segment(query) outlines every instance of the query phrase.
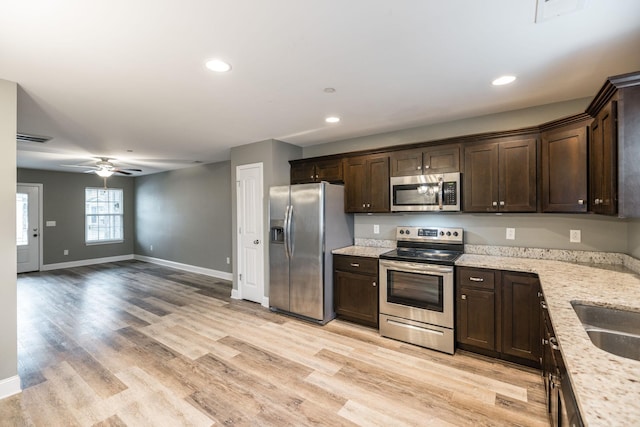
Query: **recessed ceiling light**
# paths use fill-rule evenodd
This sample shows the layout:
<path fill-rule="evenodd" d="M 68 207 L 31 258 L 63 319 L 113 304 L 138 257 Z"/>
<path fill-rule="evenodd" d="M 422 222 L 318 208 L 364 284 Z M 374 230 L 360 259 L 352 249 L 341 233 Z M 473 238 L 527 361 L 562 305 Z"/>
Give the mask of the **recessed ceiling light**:
<path fill-rule="evenodd" d="M 212 59 L 206 62 L 206 67 L 211 70 L 217 72 L 226 72 L 230 70 L 231 69 L 231 65 L 219 59 Z"/>
<path fill-rule="evenodd" d="M 509 84 L 515 81 L 517 77 L 510 75 L 506 75 L 500 77 L 493 80 L 492 84 L 496 86 Z"/>
<path fill-rule="evenodd" d="M 330 116 L 325 119 L 325 122 L 330 123 L 336 123 L 340 122 L 340 118 L 336 116 Z"/>

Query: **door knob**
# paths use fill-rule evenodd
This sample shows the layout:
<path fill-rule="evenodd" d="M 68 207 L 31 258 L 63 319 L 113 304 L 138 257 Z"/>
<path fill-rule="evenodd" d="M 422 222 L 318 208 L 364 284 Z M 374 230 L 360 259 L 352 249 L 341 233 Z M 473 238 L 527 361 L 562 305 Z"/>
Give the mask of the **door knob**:
<path fill-rule="evenodd" d="M 252 242 L 257 245 L 258 244 L 261 242 L 257 239 Z"/>

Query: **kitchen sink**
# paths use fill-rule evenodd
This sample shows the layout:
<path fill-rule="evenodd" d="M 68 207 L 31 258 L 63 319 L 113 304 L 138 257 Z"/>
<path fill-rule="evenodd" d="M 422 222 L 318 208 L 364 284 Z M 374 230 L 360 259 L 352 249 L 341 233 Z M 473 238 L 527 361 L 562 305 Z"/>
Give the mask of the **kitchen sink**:
<path fill-rule="evenodd" d="M 576 301 L 572 301 L 571 303 L 593 344 L 603 350 L 616 355 L 627 358 L 640 361 L 640 312 L 610 308 L 601 306 L 591 305 Z"/>

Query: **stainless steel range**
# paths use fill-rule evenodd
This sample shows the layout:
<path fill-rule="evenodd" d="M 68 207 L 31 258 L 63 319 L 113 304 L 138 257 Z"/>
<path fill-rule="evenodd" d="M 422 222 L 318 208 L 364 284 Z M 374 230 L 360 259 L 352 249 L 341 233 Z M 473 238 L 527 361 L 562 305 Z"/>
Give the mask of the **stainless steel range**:
<path fill-rule="evenodd" d="M 454 262 L 464 251 L 463 229 L 459 228 L 425 227 L 398 227 L 396 233 L 397 249 L 380 255 L 380 331 L 381 335 L 451 354 L 454 353 L 455 338 L 454 329 Z"/>

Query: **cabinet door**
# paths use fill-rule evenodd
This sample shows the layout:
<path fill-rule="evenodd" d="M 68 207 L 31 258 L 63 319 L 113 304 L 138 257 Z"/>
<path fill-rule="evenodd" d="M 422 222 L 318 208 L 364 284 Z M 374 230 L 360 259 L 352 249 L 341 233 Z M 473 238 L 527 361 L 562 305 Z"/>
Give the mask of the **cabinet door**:
<path fill-rule="evenodd" d="M 457 341 L 466 344 L 490 350 L 496 350 L 495 298 L 494 291 L 489 290 L 468 288 L 463 287 L 458 289 L 457 302 Z"/>
<path fill-rule="evenodd" d="M 315 168 L 314 163 L 309 162 L 307 163 L 300 163 L 292 164 L 290 170 L 290 180 L 291 184 L 295 184 L 310 183 L 315 181 Z"/>
<path fill-rule="evenodd" d="M 617 214 L 617 128 L 616 124 L 617 102 L 612 101 L 598 114 L 591 125 L 590 160 L 590 196 L 591 210 L 596 213 L 613 215 Z"/>
<path fill-rule="evenodd" d="M 366 212 L 367 183 L 365 178 L 367 173 L 367 162 L 365 157 L 354 157 L 345 160 L 345 212 L 352 213 Z"/>
<path fill-rule="evenodd" d="M 412 150 L 405 150 L 392 152 L 390 157 L 391 167 L 391 176 L 402 176 L 421 175 L 423 172 L 422 168 L 423 154 L 422 149 L 416 149 Z"/>
<path fill-rule="evenodd" d="M 457 145 L 453 146 L 446 146 L 434 147 L 423 151 L 423 157 L 422 161 L 424 169 L 424 174 L 448 173 L 453 172 L 460 172 L 460 147 Z"/>
<path fill-rule="evenodd" d="M 466 212 L 494 212 L 498 210 L 498 143 L 490 143 L 465 147 L 465 161 L 463 210 Z"/>
<path fill-rule="evenodd" d="M 367 162 L 367 176 L 366 182 L 368 183 L 367 190 L 368 195 L 367 208 L 367 212 L 383 213 L 390 212 L 390 191 L 389 168 L 389 156 L 381 157 L 370 157 Z"/>
<path fill-rule="evenodd" d="M 502 353 L 530 360 L 539 363 L 541 350 L 540 307 L 538 294 L 539 282 L 537 278 L 533 276 L 519 273 L 502 272 Z"/>
<path fill-rule="evenodd" d="M 545 133 L 541 137 L 542 167 L 542 212 L 587 212 L 587 135 L 585 126 L 573 129 L 562 129 Z"/>
<path fill-rule="evenodd" d="M 536 165 L 536 139 L 526 139 L 526 140 L 501 143 L 499 147 L 499 210 L 503 212 L 536 212 L 537 208 Z"/>
<path fill-rule="evenodd" d="M 342 163 L 341 159 L 332 159 L 330 160 L 317 161 L 315 165 L 315 180 L 318 182 L 322 181 L 326 181 L 334 183 L 339 183 L 343 182 L 343 172 Z"/>
<path fill-rule="evenodd" d="M 334 303 L 336 314 L 340 317 L 363 324 L 376 327 L 378 326 L 378 297 L 377 276 L 364 275 L 336 270 L 334 277 Z"/>

